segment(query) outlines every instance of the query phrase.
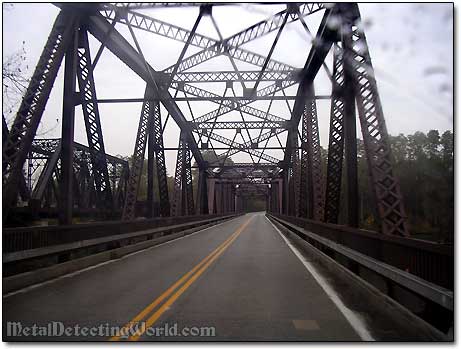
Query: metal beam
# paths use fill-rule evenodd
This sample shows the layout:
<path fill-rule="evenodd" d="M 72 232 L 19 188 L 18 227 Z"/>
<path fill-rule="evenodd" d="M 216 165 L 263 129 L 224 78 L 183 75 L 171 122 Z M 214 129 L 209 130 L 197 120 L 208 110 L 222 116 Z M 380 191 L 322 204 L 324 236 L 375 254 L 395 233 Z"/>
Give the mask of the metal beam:
<path fill-rule="evenodd" d="M 257 80 L 260 74 L 260 71 L 222 71 L 214 72 L 208 71 L 210 72 L 185 72 L 177 73 L 173 79 L 173 82 L 198 83 L 221 82 L 238 82 L 242 80 L 245 82 L 252 82 Z M 300 70 L 265 70 L 261 76 L 259 81 L 268 81 L 291 80 L 294 82 L 298 82 L 298 75 Z"/>
<path fill-rule="evenodd" d="M 107 162 L 99 111 L 93 74 L 89 44 L 87 32 L 83 26 L 79 32 L 79 40 L 77 54 L 78 61 L 77 70 L 77 76 L 87 137 L 91 158 L 93 174 L 98 204 L 102 208 L 111 208 L 113 201 L 112 194 L 107 166 Z"/>
<path fill-rule="evenodd" d="M 64 76 L 62 126 L 61 145 L 61 176 L 59 185 L 60 189 L 59 216 L 59 224 L 67 225 L 72 224 L 74 184 L 73 158 L 74 152 L 74 135 L 75 113 L 75 93 L 77 74 L 78 31 L 76 30 L 73 37 L 73 43 L 70 44 L 66 52 Z"/>
<path fill-rule="evenodd" d="M 165 87 L 160 86 L 154 77 L 156 72 L 129 43 L 117 30 L 113 29 L 110 33 L 106 40 L 106 47 L 122 61 L 126 64 L 154 90 L 154 95 L 158 96 L 162 99 L 162 103 L 180 128 L 184 131 L 195 160 L 201 167 L 205 167 L 205 163 L 190 129 L 188 128 L 186 119 L 176 103 L 172 100 L 171 96 Z M 110 25 L 103 17 L 98 14 L 93 14 L 88 17 L 88 31 L 100 41 L 104 40 L 104 35 L 108 32 Z"/>
<path fill-rule="evenodd" d="M 9 210 L 16 200 L 19 185 L 22 175 L 23 166 L 40 122 L 47 101 L 67 47 L 71 41 L 76 27 L 77 15 L 71 11 L 61 11 L 56 19 L 24 96 L 13 124 L 3 147 L 2 161 L 3 165 L 3 214 L 4 220 L 8 215 Z"/>
<path fill-rule="evenodd" d="M 194 129 L 205 130 L 212 129 L 241 129 L 245 128 L 250 129 L 273 129 L 277 128 L 286 129 L 290 126 L 288 121 L 276 121 L 272 122 L 254 121 L 249 121 L 245 122 L 245 124 L 241 121 L 224 121 L 226 122 L 202 123 L 194 122 L 190 122 L 191 127 Z"/>

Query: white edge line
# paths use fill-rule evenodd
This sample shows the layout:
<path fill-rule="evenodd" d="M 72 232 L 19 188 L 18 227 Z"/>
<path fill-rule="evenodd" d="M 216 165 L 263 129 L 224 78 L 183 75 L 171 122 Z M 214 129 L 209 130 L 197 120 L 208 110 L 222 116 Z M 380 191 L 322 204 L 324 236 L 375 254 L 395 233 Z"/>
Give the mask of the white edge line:
<path fill-rule="evenodd" d="M 178 238 L 161 243 L 138 251 L 133 252 L 116 259 L 113 259 L 75 271 L 71 273 L 65 274 L 55 278 L 39 283 L 31 285 L 26 287 L 6 294 L 1 297 L 4 299 L 16 295 L 16 294 L 25 293 L 32 290 L 58 281 L 65 278 L 70 278 L 84 272 L 106 265 L 115 262 L 117 262 L 125 258 L 141 253 L 146 252 L 158 247 L 192 236 L 196 234 L 215 227 L 221 225 L 241 216 L 239 216 L 225 221 L 205 228 Z"/>
<path fill-rule="evenodd" d="M 328 282 L 316 269 L 310 262 L 306 260 L 300 252 L 296 248 L 266 216 L 266 218 L 269 222 L 279 234 L 288 246 L 309 272 L 344 316 L 363 341 L 376 341 L 374 339 L 368 330 L 362 318 L 346 306 Z"/>

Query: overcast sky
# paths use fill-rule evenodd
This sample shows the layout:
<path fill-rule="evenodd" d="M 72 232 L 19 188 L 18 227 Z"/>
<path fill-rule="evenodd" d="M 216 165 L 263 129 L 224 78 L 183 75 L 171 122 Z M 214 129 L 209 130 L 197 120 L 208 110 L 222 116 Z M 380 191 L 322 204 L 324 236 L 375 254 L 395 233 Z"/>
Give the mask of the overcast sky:
<path fill-rule="evenodd" d="M 378 84 L 388 130 L 391 135 L 406 134 L 433 129 L 444 131 L 453 128 L 453 4 L 426 4 L 359 4 Z M 3 3 L 3 58 L 19 50 L 24 40 L 27 54 L 28 73 L 31 75 L 59 9 L 50 4 L 7 4 Z M 100 111 L 106 151 L 111 154 L 132 155 L 141 106 L 137 103 L 100 105 Z M 98 98 L 143 97 L 145 83 L 108 51 L 104 52 L 94 72 Z M 234 5 L 214 7 L 213 13 L 223 37 L 227 37 L 281 10 L 283 6 Z M 300 23 L 297 21 L 288 25 L 283 32 L 272 58 L 297 67 L 303 67 L 311 45 L 309 37 Z M 175 63 L 183 46 L 182 43 L 137 30 L 136 35 L 141 44 L 145 57 L 156 70 L 161 70 Z M 46 138 L 60 137 L 61 129 L 62 91 L 62 67 L 45 111 L 39 134 Z M 198 14 L 198 8 L 144 10 L 147 15 L 190 29 L 193 25 Z M 321 143 L 325 148 L 328 143 L 329 101 L 318 101 L 318 108 Z M 233 70 L 228 58 L 220 57 L 194 68 L 195 71 L 218 70 Z M 242 47 L 266 55 L 275 36 L 275 32 Z M 316 95 L 330 95 L 331 86 L 324 71 L 320 71 L 315 81 Z M 75 140 L 87 145 L 81 108 L 77 108 Z M 165 136 L 165 146 L 178 146 L 178 129 L 170 119 Z M 192 102 L 192 111 L 196 117 L 216 108 L 217 104 L 209 102 Z M 204 18 L 199 25 L 197 32 L 214 38 L 218 38 L 209 18 Z M 273 104 L 271 112 L 286 119 L 291 116 L 285 102 L 280 101 Z M 323 12 L 307 17 L 306 21 L 311 31 L 315 34 Z M 197 86 L 222 94 L 225 84 L 197 84 Z M 175 153 L 167 152 L 167 167 L 170 174 L 174 173 Z M 93 58 L 100 44 L 90 36 L 90 42 Z M 186 103 L 178 103 L 186 117 L 190 120 L 191 116 Z M 219 120 L 239 120 L 240 116 L 236 111 Z M 116 28 L 131 42 L 127 28 L 117 24 Z M 259 69 L 243 63 L 236 63 L 241 70 L 255 70 Z M 250 161 L 247 155 L 234 155 L 234 161 Z M 254 106 L 264 110 L 268 102 L 256 102 Z M 232 139 L 233 133 L 229 131 L 218 131 L 222 135 Z M 295 87 L 286 90 L 288 95 L 293 95 L 297 92 Z M 191 47 L 186 55 L 198 52 L 199 48 Z M 281 152 L 271 151 L 271 155 L 281 158 Z M 268 146 L 277 146 L 279 142 L 275 138 Z M 236 94 L 242 94 L 241 87 L 236 85 Z M 255 129 L 250 135 L 253 139 L 258 136 Z M 327 63 L 331 70 L 331 54 Z M 162 109 L 164 121 L 167 112 Z M 280 137 L 283 144 L 287 137 Z"/>

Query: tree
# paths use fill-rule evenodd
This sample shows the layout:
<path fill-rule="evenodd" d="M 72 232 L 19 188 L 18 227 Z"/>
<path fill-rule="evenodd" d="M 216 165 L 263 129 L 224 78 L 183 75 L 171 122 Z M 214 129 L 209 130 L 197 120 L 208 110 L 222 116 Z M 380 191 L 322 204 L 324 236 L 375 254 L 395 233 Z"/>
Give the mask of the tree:
<path fill-rule="evenodd" d="M 26 57 L 25 42 L 23 41 L 21 49 L 5 58 L 2 67 L 2 82 L 3 110 L 4 116 L 9 124 L 12 117 L 18 108 L 22 97 L 26 90 L 30 80 L 26 74 L 28 67 L 26 63 Z"/>

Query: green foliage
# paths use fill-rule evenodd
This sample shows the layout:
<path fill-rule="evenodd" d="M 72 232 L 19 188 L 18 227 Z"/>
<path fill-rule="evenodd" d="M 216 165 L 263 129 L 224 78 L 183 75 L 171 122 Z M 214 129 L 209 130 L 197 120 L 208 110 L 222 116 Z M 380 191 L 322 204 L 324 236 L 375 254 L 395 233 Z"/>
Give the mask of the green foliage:
<path fill-rule="evenodd" d="M 432 130 L 425 134 L 419 131 L 412 135 L 389 136 L 394 160 L 394 172 L 400 184 L 406 211 L 408 218 L 410 231 L 413 237 L 441 241 L 452 241 L 454 225 L 454 162 L 453 133 L 449 130 L 440 135 L 438 130 Z M 379 228 L 374 210 L 374 201 L 368 177 L 368 171 L 364 149 L 362 140 L 358 140 L 358 175 L 359 179 L 360 213 L 361 227 L 375 229 Z M 345 204 L 345 191 L 343 191 L 342 208 Z"/>

